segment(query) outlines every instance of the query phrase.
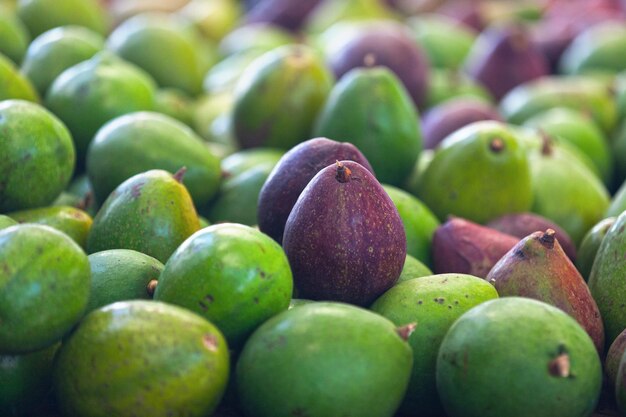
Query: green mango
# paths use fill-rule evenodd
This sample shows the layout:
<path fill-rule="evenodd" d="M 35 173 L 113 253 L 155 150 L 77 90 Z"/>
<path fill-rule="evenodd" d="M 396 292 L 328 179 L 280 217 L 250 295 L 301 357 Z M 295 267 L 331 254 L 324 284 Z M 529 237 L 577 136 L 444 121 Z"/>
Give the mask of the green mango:
<path fill-rule="evenodd" d="M 155 98 L 155 112 L 163 114 L 179 121 L 188 126 L 192 126 L 193 120 L 193 112 L 194 102 L 187 94 L 177 89 L 168 88 L 156 90 Z"/>
<path fill-rule="evenodd" d="M 565 107 L 588 114 L 605 133 L 611 133 L 616 126 L 618 114 L 616 104 L 611 91 L 610 84 L 592 77 L 584 76 L 571 76 L 567 77 L 547 76 L 520 85 L 509 92 L 500 103 L 501 114 L 510 122 L 519 125 L 535 115 L 556 107 Z"/>
<path fill-rule="evenodd" d="M 0 194 L 0 213 L 44 206 L 53 202 L 70 181 L 74 168 L 75 155 L 71 136 L 67 129 L 59 119 L 47 110 L 37 104 L 19 100 L 0 101 L 0 174 L 1 181 Z"/>
<path fill-rule="evenodd" d="M 333 25 L 339 22 L 352 21 L 361 21 L 387 19 L 395 19 L 399 17 L 386 3 L 378 0 L 344 0 L 342 1 L 332 1 L 324 2 L 314 9 L 307 19 L 305 31 L 312 34 L 321 33 Z"/>
<path fill-rule="evenodd" d="M 241 347 L 248 336 L 262 323 L 288 308 L 292 295 L 293 281 L 288 259 L 280 246 L 268 236 L 252 228 L 238 224 L 224 223 L 209 227 L 195 234 L 179 247 L 167 263 L 160 277 L 154 296 L 155 300 L 181 306 L 201 315 L 216 325 L 223 333 L 231 347 Z"/>
<path fill-rule="evenodd" d="M 39 96 L 29 79 L 20 73 L 18 69 L 12 61 L 1 53 L 0 54 L 0 101 L 10 99 L 19 99 L 34 102 L 40 102 Z"/>
<path fill-rule="evenodd" d="M 626 66 L 621 58 L 626 52 L 626 29 L 621 22 L 608 21 L 591 26 L 582 32 L 570 43 L 561 56 L 559 63 L 560 72 L 564 74 L 578 74 L 601 71 L 611 73 L 615 73 L 626 70 Z"/>
<path fill-rule="evenodd" d="M 433 68 L 430 73 L 426 97 L 426 108 L 432 108 L 448 100 L 462 97 L 477 98 L 491 104 L 494 100 L 490 93 L 482 86 L 466 75 L 458 71 L 445 68 Z"/>
<path fill-rule="evenodd" d="M 503 123 L 492 121 L 483 121 L 471 124 L 457 131 L 444 140 L 437 149 L 432 160 L 425 169 L 420 179 L 417 196 L 443 221 L 451 214 L 479 223 L 483 223 L 508 213 L 529 211 L 533 200 L 531 174 L 525 148 L 514 132 Z"/>
<path fill-rule="evenodd" d="M 156 285 L 164 266 L 161 262 L 152 257 L 133 250 L 123 249 L 113 249 L 94 253 L 88 256 L 91 272 L 91 288 L 89 301 L 86 309 L 87 313 L 114 302 L 137 299 L 152 299 Z"/>
<path fill-rule="evenodd" d="M 557 417 L 590 416 L 596 407 L 602 386 L 602 367 L 594 344 L 583 328 L 569 315 L 557 308 L 536 300 L 517 297 L 505 297 L 491 300 L 473 308 L 461 316 L 451 327 L 443 340 L 438 354 L 436 374 L 438 391 L 448 417 Z"/>
<path fill-rule="evenodd" d="M 282 28 L 271 24 L 263 24 L 259 25 L 244 25 L 237 28 L 226 35 L 221 41 L 219 45 L 219 50 L 220 54 L 227 57 L 253 51 L 257 56 L 274 49 L 298 42 L 293 34 Z"/>
<path fill-rule="evenodd" d="M 284 153 L 283 150 L 268 148 L 257 148 L 244 150 L 234 153 L 223 159 L 221 163 L 221 169 L 225 179 L 234 177 L 241 174 L 254 167 L 266 164 L 276 165 Z"/>
<path fill-rule="evenodd" d="M 613 196 L 609 206 L 605 212 L 604 217 L 616 217 L 620 215 L 624 211 L 626 211 L 626 182 L 624 182 L 616 192 Z"/>
<path fill-rule="evenodd" d="M 218 63 L 213 66 L 206 74 L 203 80 L 203 91 L 209 94 L 215 94 L 227 92 L 232 93 L 238 81 L 241 77 L 248 66 L 257 58 L 267 51 L 260 49 L 253 49 L 236 53 L 226 57 Z"/>
<path fill-rule="evenodd" d="M 555 152 L 547 141 L 541 150 L 530 151 L 529 158 L 532 177 L 532 183 L 533 203 L 530 211 L 552 220 L 564 229 L 572 239 L 577 246 L 586 233 L 602 218 L 609 205 L 609 195 L 608 191 L 599 178 L 582 163 L 563 152 Z"/>
<path fill-rule="evenodd" d="M 427 265 L 432 265 L 431 252 L 431 245 L 432 237 L 436 229 L 440 224 L 437 218 L 426 205 L 415 197 L 404 191 L 392 186 L 386 185 L 382 186 L 394 203 L 399 213 L 403 223 L 407 239 L 407 254 L 412 256 Z"/>
<path fill-rule="evenodd" d="M 272 318 L 259 327 L 247 342 L 239 358 L 235 373 L 239 401 L 245 415 L 257 417 L 287 417 L 300 415 L 310 417 L 344 416 L 349 417 L 392 417 L 400 403 L 405 392 L 411 371 L 412 359 L 411 349 L 398 333 L 408 333 L 410 328 L 398 332 L 392 322 L 372 312 L 347 304 L 328 302 L 315 302 L 293 308 Z"/>
<path fill-rule="evenodd" d="M 159 86 L 179 89 L 192 96 L 201 92 L 203 76 L 213 63 L 215 52 L 211 50 L 212 46 L 201 39 L 197 31 L 180 17 L 166 14 L 145 13 L 133 17 L 123 22 L 110 34 L 107 44 L 108 48 L 123 58 L 143 69 L 155 79 Z"/>
<path fill-rule="evenodd" d="M 357 68 L 344 75 L 333 89 L 317 120 L 314 136 L 332 138 L 352 143 L 362 152 L 371 164 L 380 182 L 399 186 L 410 174 L 422 149 L 422 140 L 418 112 L 400 80 L 389 69 L 382 67 Z"/>
<path fill-rule="evenodd" d="M 401 274 L 396 283 L 396 285 L 400 283 L 411 279 L 434 275 L 430 268 L 417 259 L 411 256 L 412 255 L 407 255 Z"/>
<path fill-rule="evenodd" d="M 5 4 L 0 3 L 0 53 L 11 59 L 14 63 L 19 65 L 21 63 L 29 43 L 30 43 L 30 34 L 19 18 L 15 15 L 14 11 L 8 9 Z"/>
<path fill-rule="evenodd" d="M 288 309 L 292 309 L 292 308 L 300 306 L 309 304 L 314 303 L 314 301 L 305 299 L 299 299 L 293 298 L 295 299 L 292 299 L 289 305 Z"/>
<path fill-rule="evenodd" d="M 274 167 L 275 162 L 269 162 L 256 165 L 235 176 L 227 178 L 224 180 L 215 199 L 205 213 L 212 223 L 230 222 L 240 223 L 251 226 L 257 224 L 257 216 L 258 198 L 262 188 Z"/>
<path fill-rule="evenodd" d="M 602 220 L 589 230 L 583 239 L 578 249 L 575 264 L 585 281 L 589 281 L 590 274 L 597 254 L 600 246 L 606 234 L 615 221 L 616 217 L 609 217 Z"/>
<path fill-rule="evenodd" d="M 0 353 L 17 354 L 31 352 L 45 348 L 59 341 L 74 325 L 82 316 L 89 296 L 90 274 L 87 256 L 79 246 L 66 235 L 47 226 L 26 224 L 0 230 L 0 322 Z"/>
<path fill-rule="evenodd" d="M 448 17 L 441 14 L 429 13 L 422 13 L 415 17 L 409 19 L 407 23 L 413 34 L 416 43 L 423 48 L 429 59 L 430 64 L 435 68 L 458 69 L 462 66 L 477 36 L 475 32 L 467 26 L 458 24 L 458 22 Z"/>
<path fill-rule="evenodd" d="M 220 331 L 213 325 L 199 316 L 179 307 L 151 301 L 137 300 L 115 303 L 96 310 L 87 315 L 61 348 L 57 356 L 53 377 L 57 401 L 62 415 L 79 417 L 124 417 L 139 416 L 162 417 L 174 416 L 205 417 L 213 414 L 222 397 L 227 384 L 229 369 L 228 347 Z"/>
<path fill-rule="evenodd" d="M 17 222 L 11 218 L 5 215 L 0 215 L 0 230 L 19 224 Z"/>
<path fill-rule="evenodd" d="M 235 101 L 232 116 L 233 130 L 239 145 L 243 148 L 262 147 L 274 147 L 287 150 L 301 142 L 312 137 L 313 124 L 332 87 L 333 77 L 320 58 L 311 48 L 303 45 L 288 45 L 265 53 L 251 63 L 239 79 L 235 88 Z"/>
<path fill-rule="evenodd" d="M 488 300 L 499 297 L 495 288 L 483 279 L 471 275 L 457 274 L 443 274 L 424 277 L 399 283 L 386 292 L 371 305 L 371 310 L 399 325 L 413 322 L 417 323 L 416 329 L 410 336 L 408 341 L 413 350 L 413 365 L 410 383 L 401 408 L 407 414 L 419 413 L 424 416 L 438 416 L 444 413 L 438 397 L 435 378 L 437 355 L 441 342 L 454 321 L 471 308 Z"/>
<path fill-rule="evenodd" d="M 64 122 L 72 133 L 77 152 L 79 162 L 83 161 L 89 144 L 98 130 L 108 121 L 121 115 L 137 111 L 153 110 L 156 86 L 150 76 L 137 67 L 118 58 L 105 50 L 89 59 L 67 69 L 58 76 L 48 90 L 45 100 L 46 106 Z"/>
<path fill-rule="evenodd" d="M 607 346 L 613 341 L 626 326 L 626 310 L 623 306 L 622 300 L 626 295 L 626 283 L 623 278 L 626 268 L 626 263 L 623 255 L 626 247 L 626 235 L 623 231 L 626 227 L 626 213 L 622 213 L 616 219 L 605 235 L 598 249 L 588 282 L 592 295 L 597 304 L 604 322 Z"/>
<path fill-rule="evenodd" d="M 89 214 L 75 207 L 61 206 L 55 206 L 53 207 L 45 207 L 34 209 L 24 210 L 10 213 L 9 216 L 16 221 L 20 223 L 31 223 L 49 226 L 64 233 L 75 241 L 79 245 L 85 249 L 87 239 L 93 220 Z"/>
<path fill-rule="evenodd" d="M 220 162 L 189 127 L 171 117 L 151 112 L 137 112 L 118 117 L 110 121 L 99 130 L 89 148 L 86 161 L 88 175 L 98 202 L 103 202 L 118 185 L 132 176 L 151 169 L 162 169 L 174 173 L 183 167 L 187 169 L 183 178 L 183 183 L 191 195 L 195 205 L 199 208 L 207 205 L 217 191 L 221 180 Z"/>
<path fill-rule="evenodd" d="M 52 386 L 52 374 L 54 357 L 60 345 L 56 344 L 39 351 L 20 355 L 0 355 L 0 412 L 3 416 L 8 417 L 27 415 L 31 409 L 44 402 Z"/>
<path fill-rule="evenodd" d="M 201 96 L 194 104 L 192 110 L 192 121 L 191 126 L 204 140 L 214 144 L 216 143 L 227 147 L 232 154 L 239 148 L 231 128 L 232 110 L 234 103 L 234 96 L 229 92 L 225 92 L 209 95 Z"/>
<path fill-rule="evenodd" d="M 164 263 L 179 245 L 201 227 L 190 195 L 181 182 L 182 170 L 174 176 L 168 172 L 161 170 L 151 170 L 131 177 L 118 186 L 108 197 L 95 217 L 87 243 L 88 252 L 92 253 L 110 249 L 132 249 L 151 256 Z"/>
<path fill-rule="evenodd" d="M 18 16 L 23 22 L 32 36 L 36 37 L 45 32 L 56 27 L 62 26 L 73 25 L 82 26 L 104 35 L 108 32 L 109 24 L 108 17 L 103 5 L 97 0 L 18 0 L 17 9 Z"/>
<path fill-rule="evenodd" d="M 182 8 L 178 12 L 182 17 L 190 21 L 197 30 L 206 38 L 215 41 L 219 41 L 236 27 L 242 14 L 242 8 L 238 1 L 234 0 L 191 0 Z"/>
<path fill-rule="evenodd" d="M 552 136 L 558 136 L 574 146 L 591 159 L 605 184 L 610 184 L 613 173 L 613 161 L 608 140 L 603 132 L 594 122 L 591 118 L 575 110 L 567 108 L 554 108 L 537 114 L 525 122 L 524 125 L 535 128 Z"/>
<path fill-rule="evenodd" d="M 52 29 L 40 35 L 29 45 L 21 67 L 22 73 L 31 80 L 40 95 L 44 96 L 51 84 L 63 71 L 81 62 L 89 59 L 104 48 L 104 38 L 98 33 L 80 26 L 65 26 Z"/>

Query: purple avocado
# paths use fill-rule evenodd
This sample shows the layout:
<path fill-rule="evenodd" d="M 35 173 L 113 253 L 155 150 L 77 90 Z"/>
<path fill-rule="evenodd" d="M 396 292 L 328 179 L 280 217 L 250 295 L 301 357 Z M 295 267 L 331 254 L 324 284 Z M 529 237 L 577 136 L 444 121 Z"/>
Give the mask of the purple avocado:
<path fill-rule="evenodd" d="M 279 243 L 281 243 L 287 218 L 301 193 L 314 176 L 321 170 L 337 161 L 348 160 L 357 162 L 373 173 L 373 169 L 363 154 L 352 144 L 345 142 L 341 143 L 325 138 L 314 138 L 295 146 L 282 157 L 274 168 L 260 191 L 258 203 L 257 218 L 259 229 L 270 236 Z"/>
<path fill-rule="evenodd" d="M 288 257 L 299 296 L 306 299 L 340 301 L 362 306 L 367 306 L 396 283 L 406 258 L 406 236 L 401 218 L 393 202 L 372 174 L 364 166 L 352 161 L 340 161 L 323 169 L 311 180 L 298 199 L 287 221 L 283 238 L 283 247 Z"/>
<path fill-rule="evenodd" d="M 246 18 L 247 23 L 269 23 L 293 31 L 299 30 L 306 20 L 308 16 L 321 2 L 321 0 L 261 0 L 256 2 L 251 7 Z"/>

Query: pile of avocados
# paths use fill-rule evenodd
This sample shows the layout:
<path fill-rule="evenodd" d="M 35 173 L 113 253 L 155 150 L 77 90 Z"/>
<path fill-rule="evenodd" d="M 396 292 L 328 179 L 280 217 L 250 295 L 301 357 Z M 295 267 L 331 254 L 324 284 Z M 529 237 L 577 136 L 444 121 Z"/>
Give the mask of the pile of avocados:
<path fill-rule="evenodd" d="M 615 0 L 449 0 L 0 0 L 0 417 L 575 417 L 626 416 L 626 14 L 626 3 Z"/>

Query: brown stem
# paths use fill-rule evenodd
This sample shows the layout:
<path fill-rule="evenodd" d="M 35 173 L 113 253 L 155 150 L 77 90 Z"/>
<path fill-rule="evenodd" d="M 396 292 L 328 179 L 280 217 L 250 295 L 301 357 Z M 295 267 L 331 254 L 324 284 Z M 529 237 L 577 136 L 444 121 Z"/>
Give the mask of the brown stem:
<path fill-rule="evenodd" d="M 338 182 L 342 183 L 346 183 L 350 181 L 351 174 L 351 170 L 347 167 L 343 165 L 340 161 L 336 161 L 336 175 L 335 177 Z"/>
<path fill-rule="evenodd" d="M 496 138 L 492 139 L 489 145 L 490 150 L 494 152 L 495 153 L 500 153 L 505 148 L 505 144 L 501 138 Z"/>
<path fill-rule="evenodd" d="M 183 179 L 184 176 L 187 171 L 187 167 L 183 166 L 175 173 L 173 177 L 177 182 L 182 183 Z"/>
<path fill-rule="evenodd" d="M 405 341 L 408 341 L 409 338 L 416 328 L 417 327 L 417 323 L 410 323 L 396 329 L 397 334 Z"/>
<path fill-rule="evenodd" d="M 368 53 L 364 56 L 364 60 L 363 61 L 365 66 L 368 67 L 374 67 L 372 66 L 376 65 L 376 57 L 374 53 Z"/>
<path fill-rule="evenodd" d="M 156 279 L 152 279 L 147 285 L 146 290 L 149 296 L 152 298 L 154 295 L 158 282 Z"/>
<path fill-rule="evenodd" d="M 557 377 L 566 378 L 570 376 L 570 362 L 568 354 L 562 353 L 556 357 L 556 358 L 549 362 L 548 366 L 548 370 L 551 375 Z"/>
<path fill-rule="evenodd" d="M 542 245 L 548 249 L 552 249 L 554 246 L 555 238 L 555 234 L 556 232 L 552 229 L 547 229 L 545 233 L 543 233 L 539 240 Z"/>

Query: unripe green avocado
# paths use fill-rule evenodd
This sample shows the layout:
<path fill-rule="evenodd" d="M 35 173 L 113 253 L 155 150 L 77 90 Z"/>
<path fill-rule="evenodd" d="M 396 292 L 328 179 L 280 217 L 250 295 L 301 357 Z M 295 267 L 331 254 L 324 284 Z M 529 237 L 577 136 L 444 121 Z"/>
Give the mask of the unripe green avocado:
<path fill-rule="evenodd" d="M 16 64 L 20 64 L 30 41 L 30 35 L 22 22 L 9 7 L 4 4 L 0 3 L 0 52 L 9 58 Z"/>
<path fill-rule="evenodd" d="M 48 347 L 60 340 L 82 316 L 89 296 L 90 272 L 87 256 L 79 246 L 66 235 L 47 226 L 24 224 L 0 230 L 0 353 L 16 354 L 30 352 Z"/>
<path fill-rule="evenodd" d="M 14 63 L 5 56 L 0 53 L 0 100 L 17 99 L 25 100 L 33 102 L 39 102 L 39 96 L 37 93 L 30 80 L 21 73 Z"/>
<path fill-rule="evenodd" d="M 53 375 L 56 396 L 62 415 L 69 417 L 167 417 L 173 416 L 204 417 L 211 415 L 219 403 L 227 384 L 229 369 L 228 347 L 220 331 L 206 320 L 182 308 L 152 301 L 137 300 L 111 304 L 88 314 L 64 344 L 58 354 Z"/>
<path fill-rule="evenodd" d="M 89 214 L 75 207 L 61 206 L 55 206 L 53 207 L 46 207 L 15 212 L 9 214 L 10 217 L 20 223 L 32 223 L 46 225 L 54 228 L 64 233 L 70 237 L 83 248 L 85 248 L 88 234 L 90 230 L 93 220 Z"/>
<path fill-rule="evenodd" d="M 99 33 L 104 35 L 108 29 L 108 25 L 107 16 L 103 6 L 98 0 L 18 0 L 17 11 L 19 17 L 27 27 L 31 35 L 35 37 L 48 30 L 59 26 L 72 25 L 84 26 Z"/>

